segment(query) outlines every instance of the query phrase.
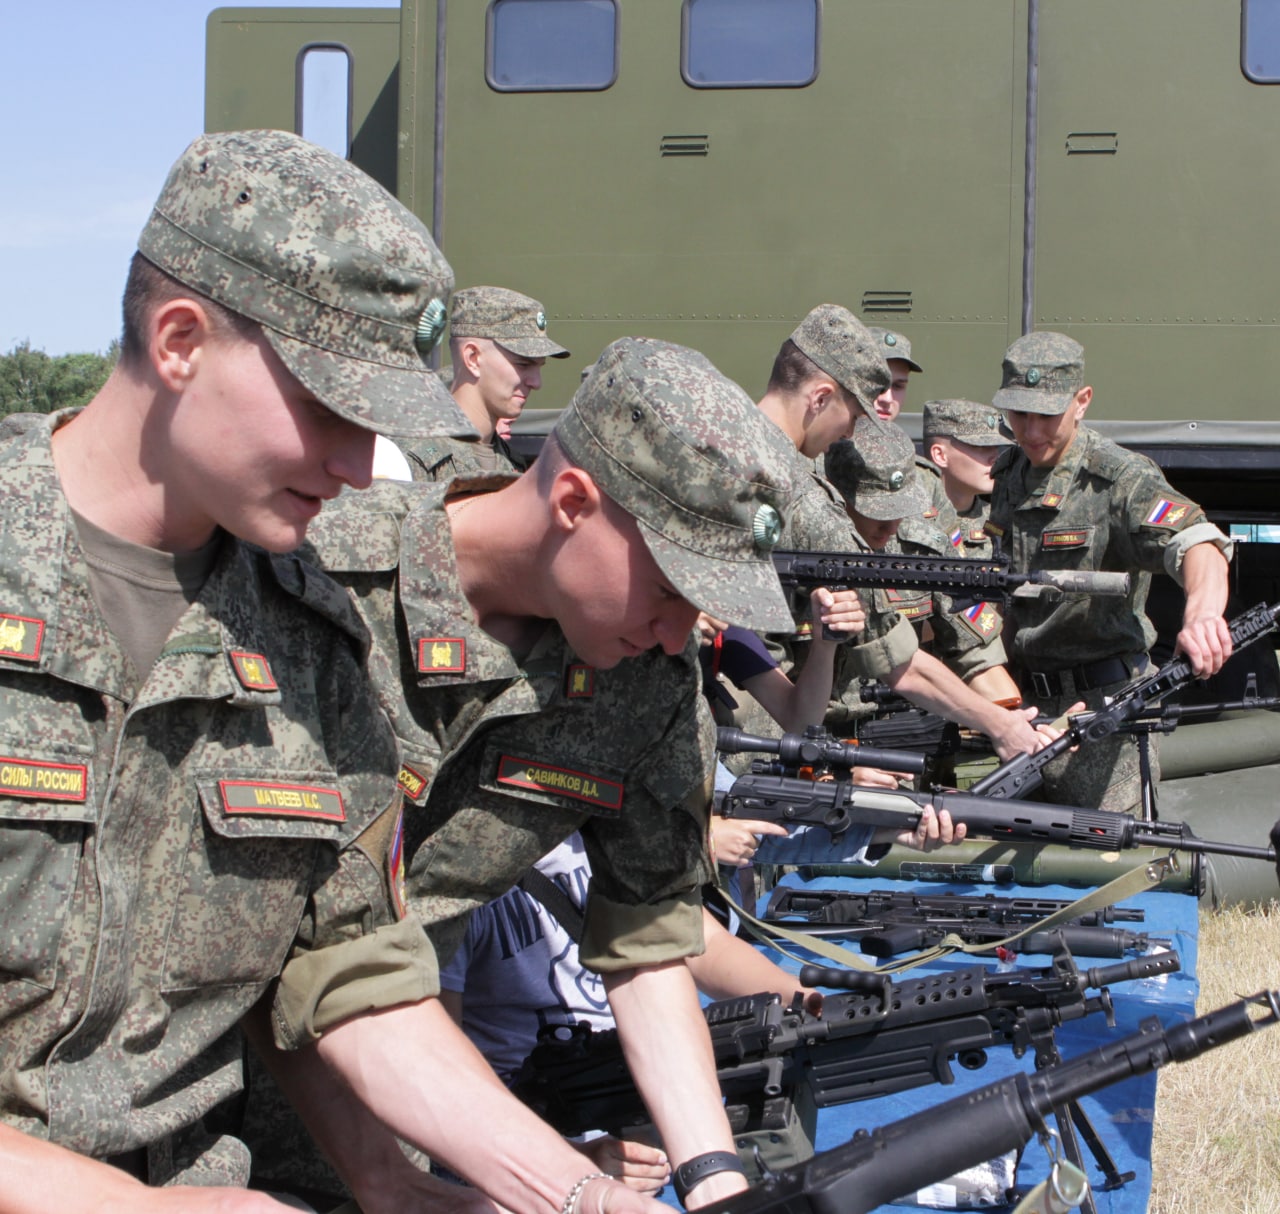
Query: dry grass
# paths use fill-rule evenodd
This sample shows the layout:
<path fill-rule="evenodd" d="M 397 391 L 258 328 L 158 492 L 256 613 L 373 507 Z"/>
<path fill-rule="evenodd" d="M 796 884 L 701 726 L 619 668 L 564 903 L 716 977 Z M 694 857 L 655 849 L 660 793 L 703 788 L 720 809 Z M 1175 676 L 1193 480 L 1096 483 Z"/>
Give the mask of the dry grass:
<path fill-rule="evenodd" d="M 1160 1071 L 1152 1157 L 1154 1179 L 1149 1214 L 1277 1214 L 1280 1210 L 1280 1025 L 1225 1046 L 1184 1065 L 1172 1065 Z M 1196 1011 L 1205 1012 L 1265 988 L 1280 989 L 1280 906 L 1273 901 L 1268 907 L 1249 911 L 1236 907 L 1200 914 L 1199 965 L 1200 993 Z"/>

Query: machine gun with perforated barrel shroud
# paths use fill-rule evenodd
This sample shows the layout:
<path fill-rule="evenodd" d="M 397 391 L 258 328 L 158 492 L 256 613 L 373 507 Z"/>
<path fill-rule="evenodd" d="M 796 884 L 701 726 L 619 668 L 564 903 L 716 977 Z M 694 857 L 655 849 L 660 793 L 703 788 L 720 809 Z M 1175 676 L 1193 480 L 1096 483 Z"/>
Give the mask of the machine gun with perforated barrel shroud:
<path fill-rule="evenodd" d="M 835 740 L 819 727 L 770 739 L 723 727 L 718 730 L 717 749 L 727 753 L 758 751 L 779 756 L 776 761 L 754 760 L 751 772 L 738 778 L 726 792 L 716 794 L 716 812 L 726 817 L 821 826 L 838 839 L 853 826 L 886 827 L 899 831 L 915 828 L 926 805 L 947 810 L 956 823 L 966 823 L 969 834 L 1004 842 L 1061 843 L 1094 850 L 1113 851 L 1145 847 L 1234 856 L 1276 863 L 1275 848 L 1200 839 L 1183 823 L 1141 820 L 1127 814 L 940 789 L 923 792 L 869 788 L 853 784 L 841 757 L 841 747 L 852 755 L 861 748 Z M 813 779 L 799 774 L 804 767 L 815 773 L 817 762 L 832 779 Z"/>
<path fill-rule="evenodd" d="M 788 1006 L 774 993 L 713 1002 L 704 1009 L 726 1108 L 747 1169 L 758 1168 L 755 1151 L 772 1168 L 811 1156 L 818 1109 L 937 1083 L 954 1082 L 953 1061 L 969 1071 L 983 1066 L 989 1049 L 1008 1045 L 1019 1058 L 1029 1049 L 1040 1066 L 1057 1059 L 1056 1026 L 1098 1013 L 1114 1024 L 1108 985 L 1176 972 L 1181 966 L 1177 953 L 1165 952 L 1082 971 L 1063 947 L 1049 967 L 1001 971 L 977 966 L 936 975 L 894 980 L 882 974 L 803 967 L 800 984 L 853 987 L 849 992 L 826 996 L 820 1016 L 807 1011 L 798 995 Z M 513 1084 L 513 1091 L 561 1133 L 576 1134 L 597 1128 L 631 1137 L 650 1120 L 626 1064 L 616 1032 L 576 1025 L 546 1027 Z"/>
<path fill-rule="evenodd" d="M 1003 601 L 1010 597 L 1060 598 L 1063 594 L 1124 595 L 1130 590 L 1129 574 L 1121 572 L 1059 571 L 1039 570 L 1027 573 L 1013 573 L 1008 556 L 977 559 L 879 553 L 774 550 L 771 557 L 785 592 L 810 592 L 821 587 L 832 589 L 882 589 L 934 591 L 947 594 L 956 610 L 984 601 Z"/>
<path fill-rule="evenodd" d="M 1266 991 L 1188 1021 L 1164 1029 L 1156 1017 L 1145 1018 L 1136 1032 L 1075 1057 L 1051 1063 L 1032 1073 L 1019 1073 L 871 1131 L 859 1130 L 851 1140 L 784 1171 L 771 1173 L 744 1193 L 701 1207 L 705 1214 L 863 1214 L 1001 1153 L 1021 1148 L 1037 1135 L 1047 1137 L 1050 1115 L 1063 1125 L 1062 1111 L 1083 1098 L 1132 1076 L 1145 1074 L 1172 1062 L 1183 1062 L 1280 1021 L 1280 991 Z"/>
<path fill-rule="evenodd" d="M 866 893 L 779 885 L 772 891 L 762 923 L 767 928 L 780 927 L 822 937 L 855 937 L 863 954 L 884 959 L 939 944 L 950 935 L 969 945 L 996 944 L 1071 906 L 1064 900 L 993 895 L 927 894 L 910 891 L 874 890 Z M 1128 953 L 1145 953 L 1153 945 L 1169 945 L 1171 941 L 1114 925 L 1143 921 L 1143 909 L 1107 906 L 1059 922 L 1057 928 L 1030 932 L 1019 939 L 1015 949 L 1022 952 L 1051 952 L 1063 942 L 1072 953 L 1093 957 L 1121 958 Z"/>

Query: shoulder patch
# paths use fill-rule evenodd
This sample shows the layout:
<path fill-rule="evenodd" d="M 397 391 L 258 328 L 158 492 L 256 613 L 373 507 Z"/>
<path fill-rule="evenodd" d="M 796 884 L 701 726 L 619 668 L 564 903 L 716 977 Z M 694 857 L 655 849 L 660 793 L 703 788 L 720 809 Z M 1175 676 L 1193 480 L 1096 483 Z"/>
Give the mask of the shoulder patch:
<path fill-rule="evenodd" d="M 1185 520 L 1192 507 L 1191 503 L 1172 499 L 1160 498 L 1152 506 L 1144 520 L 1146 525 L 1175 529 Z"/>
<path fill-rule="evenodd" d="M 1003 623 L 1001 615 L 997 607 L 989 602 L 979 602 L 961 612 L 961 617 L 974 633 L 984 639 L 988 639 L 1000 631 Z"/>
<path fill-rule="evenodd" d="M 45 623 L 41 619 L 0 612 L 0 657 L 35 663 L 40 660 Z"/>

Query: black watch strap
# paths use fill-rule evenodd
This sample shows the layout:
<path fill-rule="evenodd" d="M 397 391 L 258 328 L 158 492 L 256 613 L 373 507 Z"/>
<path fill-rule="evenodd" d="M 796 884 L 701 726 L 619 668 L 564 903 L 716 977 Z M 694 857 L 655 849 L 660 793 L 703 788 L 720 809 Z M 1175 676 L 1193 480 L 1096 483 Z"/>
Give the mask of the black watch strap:
<path fill-rule="evenodd" d="M 719 1151 L 711 1151 L 694 1157 L 681 1164 L 675 1169 L 673 1182 L 676 1195 L 683 1206 L 689 1192 L 703 1180 L 712 1175 L 730 1171 L 745 1174 L 745 1168 L 737 1152 Z"/>

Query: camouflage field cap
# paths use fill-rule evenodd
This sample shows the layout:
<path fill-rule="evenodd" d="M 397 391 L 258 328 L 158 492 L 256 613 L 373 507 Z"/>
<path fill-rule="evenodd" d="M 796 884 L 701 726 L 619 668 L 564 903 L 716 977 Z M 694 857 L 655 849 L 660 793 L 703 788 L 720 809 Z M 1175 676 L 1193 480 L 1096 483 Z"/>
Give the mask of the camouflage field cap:
<path fill-rule="evenodd" d="M 173 167 L 138 242 L 138 250 L 150 263 L 199 293 L 261 325 L 270 344 L 292 374 L 324 405 L 364 428 L 398 436 L 469 435 L 476 433 L 425 360 L 444 328 L 454 274 L 422 223 L 374 180 L 345 160 L 286 131 L 244 131 L 204 135 L 194 141 Z"/>
<path fill-rule="evenodd" d="M 915 448 L 909 436 L 897 424 L 887 423 L 879 429 L 859 435 L 856 441 L 842 440 L 832 445 L 825 455 L 825 475 L 839 490 L 849 506 L 869 518 L 879 521 L 895 520 L 923 515 L 929 504 L 927 493 L 919 482 L 915 467 Z"/>
<path fill-rule="evenodd" d="M 1009 446 L 1012 442 L 1001 429 L 1002 418 L 1000 412 L 992 406 L 963 399 L 928 400 L 923 406 L 923 435 L 926 442 L 936 438 L 950 438 L 975 447 Z"/>
<path fill-rule="evenodd" d="M 834 379 L 854 397 L 875 426 L 883 424 L 875 411 L 874 400 L 890 386 L 891 376 L 879 344 L 865 325 L 846 309 L 835 304 L 823 304 L 812 310 L 789 337 L 805 356 Z"/>
<path fill-rule="evenodd" d="M 912 358 L 910 340 L 903 334 L 877 326 L 868 326 L 869 331 L 879 343 L 880 352 L 886 361 L 897 359 L 906 363 L 911 371 L 917 373 L 923 372 L 923 367 Z"/>
<path fill-rule="evenodd" d="M 1026 334 L 1009 347 L 1004 357 L 1001 389 L 995 395 L 993 404 L 996 409 L 1054 415 L 1065 412 L 1076 392 L 1085 386 L 1083 346 L 1064 334 L 1046 331 Z"/>
<path fill-rule="evenodd" d="M 771 560 L 771 552 L 780 538 L 793 490 L 794 449 L 740 387 L 721 374 L 703 355 L 687 348 L 650 339 L 624 337 L 604 350 L 552 431 L 568 457 L 593 478 L 602 491 L 634 517 L 655 561 L 677 591 L 697 608 L 729 623 L 761 631 L 792 631 L 794 624 Z"/>
<path fill-rule="evenodd" d="M 450 333 L 452 338 L 477 337 L 490 339 L 505 350 L 520 357 L 531 358 L 543 357 L 566 358 L 571 352 L 546 337 L 547 321 L 545 311 L 539 301 L 514 291 L 499 287 L 479 286 L 456 291 L 452 299 L 450 313 Z"/>

